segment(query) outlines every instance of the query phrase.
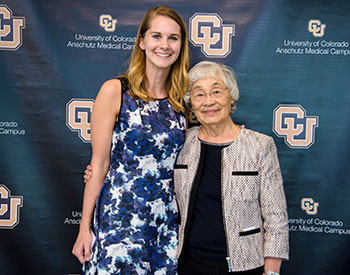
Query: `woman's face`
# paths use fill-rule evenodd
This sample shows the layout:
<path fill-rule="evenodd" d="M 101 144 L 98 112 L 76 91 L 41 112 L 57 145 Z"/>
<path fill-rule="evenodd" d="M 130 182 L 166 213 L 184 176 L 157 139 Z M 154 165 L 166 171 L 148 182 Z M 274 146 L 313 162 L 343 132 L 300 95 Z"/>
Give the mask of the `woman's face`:
<path fill-rule="evenodd" d="M 195 114 L 200 123 L 204 126 L 218 126 L 222 124 L 227 123 L 231 118 L 230 113 L 231 109 L 231 105 L 235 101 L 232 99 L 228 90 L 221 78 L 214 78 L 208 75 L 208 77 L 200 79 L 193 83 L 190 98 L 192 107 Z"/>
<path fill-rule="evenodd" d="M 145 51 L 146 59 L 146 66 L 148 69 L 153 68 L 158 70 L 161 69 L 169 69 L 172 64 L 176 61 L 180 53 L 181 47 L 181 31 L 180 27 L 174 20 L 170 18 L 165 16 L 157 15 L 151 20 L 150 27 L 140 39 L 139 45 L 141 49 Z"/>

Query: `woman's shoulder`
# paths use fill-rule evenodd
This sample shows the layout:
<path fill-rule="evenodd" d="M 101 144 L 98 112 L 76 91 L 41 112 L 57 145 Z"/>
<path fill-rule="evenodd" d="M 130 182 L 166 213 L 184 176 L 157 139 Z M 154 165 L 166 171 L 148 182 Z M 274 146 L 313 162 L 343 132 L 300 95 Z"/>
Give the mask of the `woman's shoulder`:
<path fill-rule="evenodd" d="M 107 91 L 112 91 L 121 90 L 121 80 L 117 78 L 113 78 L 115 79 L 110 79 L 106 81 L 102 84 L 101 89 L 103 89 Z"/>
<path fill-rule="evenodd" d="M 243 137 L 248 140 L 253 141 L 264 142 L 268 142 L 272 140 L 272 137 L 263 133 L 250 129 L 244 128 L 243 131 Z"/>
<path fill-rule="evenodd" d="M 95 101 L 95 106 L 100 106 L 103 112 L 110 112 L 118 114 L 119 112 L 122 97 L 121 94 L 121 84 L 120 80 L 116 79 L 111 79 L 106 81 L 102 84 Z M 94 107 L 95 110 L 98 107 Z"/>
<path fill-rule="evenodd" d="M 193 127 L 186 129 L 186 139 L 192 139 L 197 137 L 198 136 L 198 132 L 200 128 L 200 126 L 193 126 Z"/>
<path fill-rule="evenodd" d="M 105 81 L 102 85 L 99 92 L 99 96 L 109 97 L 113 98 L 114 97 L 120 97 L 122 85 L 121 81 L 118 79 L 112 79 Z"/>

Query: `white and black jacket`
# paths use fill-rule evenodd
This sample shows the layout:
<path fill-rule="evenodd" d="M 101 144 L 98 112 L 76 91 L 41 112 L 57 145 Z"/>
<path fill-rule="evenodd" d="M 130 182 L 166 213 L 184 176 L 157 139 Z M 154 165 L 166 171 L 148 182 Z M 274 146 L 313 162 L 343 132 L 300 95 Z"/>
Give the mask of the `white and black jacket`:
<path fill-rule="evenodd" d="M 288 219 L 282 178 L 275 144 L 272 138 L 252 130 L 242 129 L 236 140 L 230 145 L 222 150 L 221 176 L 223 215 L 229 261 L 232 271 L 242 271 L 251 269 L 264 265 L 264 257 L 288 259 L 289 255 L 288 228 Z M 188 221 L 188 212 L 193 184 L 197 174 L 201 156 L 201 143 L 198 137 L 199 126 L 188 129 L 185 143 L 177 159 L 174 169 L 174 181 L 176 198 L 178 203 L 181 219 L 179 231 L 179 244 L 177 254 L 179 258 L 183 248 L 185 228 Z"/>

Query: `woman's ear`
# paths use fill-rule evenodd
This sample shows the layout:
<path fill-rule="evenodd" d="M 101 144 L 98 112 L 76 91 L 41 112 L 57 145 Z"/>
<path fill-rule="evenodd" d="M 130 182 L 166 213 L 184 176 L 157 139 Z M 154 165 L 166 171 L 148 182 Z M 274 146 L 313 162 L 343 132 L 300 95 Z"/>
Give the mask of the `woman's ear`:
<path fill-rule="evenodd" d="M 140 37 L 139 42 L 139 46 L 141 50 L 145 50 L 144 42 L 142 37 Z"/>

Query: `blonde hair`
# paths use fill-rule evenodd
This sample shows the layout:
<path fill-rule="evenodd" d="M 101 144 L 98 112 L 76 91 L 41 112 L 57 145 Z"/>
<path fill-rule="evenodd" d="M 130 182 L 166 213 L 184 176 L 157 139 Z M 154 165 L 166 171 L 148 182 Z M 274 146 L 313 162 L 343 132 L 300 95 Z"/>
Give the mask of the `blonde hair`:
<path fill-rule="evenodd" d="M 144 51 L 139 47 L 140 39 L 150 27 L 151 22 L 154 17 L 160 15 L 168 17 L 176 22 L 180 26 L 181 32 L 181 50 L 178 58 L 171 67 L 167 81 L 168 100 L 176 112 L 184 111 L 183 97 L 189 86 L 188 74 L 187 73 L 189 66 L 189 50 L 186 25 L 180 16 L 172 9 L 166 6 L 158 6 L 150 9 L 145 16 L 139 28 L 135 44 L 131 58 L 129 67 L 125 74 L 128 79 L 131 88 L 130 95 L 148 102 L 155 100 L 146 89 L 145 80 L 146 80 L 145 73 L 145 65 L 146 60 Z"/>

